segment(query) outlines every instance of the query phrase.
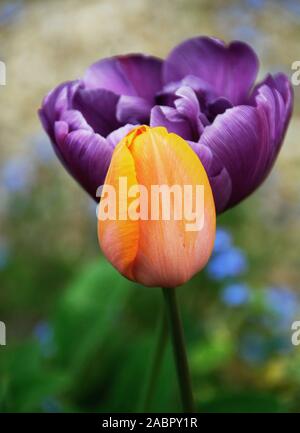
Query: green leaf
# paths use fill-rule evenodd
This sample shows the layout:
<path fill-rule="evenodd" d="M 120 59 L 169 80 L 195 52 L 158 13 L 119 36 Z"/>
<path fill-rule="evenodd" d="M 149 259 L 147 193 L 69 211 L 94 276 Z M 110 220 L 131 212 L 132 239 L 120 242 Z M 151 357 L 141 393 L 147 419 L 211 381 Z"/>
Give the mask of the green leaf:
<path fill-rule="evenodd" d="M 54 320 L 55 337 L 58 353 L 57 355 L 60 362 L 67 367 L 75 371 L 79 370 L 84 364 L 86 360 L 102 346 L 108 334 L 113 330 L 118 328 L 122 329 L 122 314 L 129 295 L 133 288 L 134 284 L 121 276 L 108 262 L 101 258 L 95 262 L 90 264 L 84 268 L 76 279 L 67 289 L 58 307 Z"/>

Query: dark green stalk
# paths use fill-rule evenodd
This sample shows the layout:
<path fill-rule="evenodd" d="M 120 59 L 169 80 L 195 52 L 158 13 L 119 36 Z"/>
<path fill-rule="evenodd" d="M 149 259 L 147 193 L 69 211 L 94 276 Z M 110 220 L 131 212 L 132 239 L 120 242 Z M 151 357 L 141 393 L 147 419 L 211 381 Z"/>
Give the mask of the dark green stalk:
<path fill-rule="evenodd" d="M 177 372 L 178 380 L 180 389 L 182 404 L 184 412 L 195 413 L 195 408 L 193 396 L 191 380 L 185 343 L 182 323 L 178 306 L 175 289 L 173 288 L 162 288 L 163 291 L 167 313 L 169 318 L 170 329 Z"/>
<path fill-rule="evenodd" d="M 161 322 L 159 328 L 157 343 L 153 359 L 149 376 L 147 384 L 143 406 L 143 412 L 148 412 L 152 402 L 155 388 L 161 368 L 166 347 L 167 343 L 168 333 L 168 325 L 166 315 L 164 311 L 162 313 Z"/>

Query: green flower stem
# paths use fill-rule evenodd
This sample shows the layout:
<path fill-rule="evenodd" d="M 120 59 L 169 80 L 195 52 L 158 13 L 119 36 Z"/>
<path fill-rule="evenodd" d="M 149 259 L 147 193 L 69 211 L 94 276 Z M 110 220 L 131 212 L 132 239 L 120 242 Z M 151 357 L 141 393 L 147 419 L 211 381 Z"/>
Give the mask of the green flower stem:
<path fill-rule="evenodd" d="M 160 372 L 167 343 L 168 335 L 168 324 L 166 314 L 163 310 L 159 328 L 157 343 L 153 359 L 149 376 L 147 384 L 143 406 L 143 412 L 149 412 L 153 398 L 153 397 Z"/>
<path fill-rule="evenodd" d="M 191 380 L 185 343 L 182 322 L 180 315 L 175 289 L 173 288 L 163 288 L 163 296 L 164 294 L 166 308 L 169 319 L 170 331 L 172 339 L 173 348 L 176 365 L 178 379 L 181 395 L 182 404 L 184 412 L 195 413 L 195 408 L 193 396 Z"/>

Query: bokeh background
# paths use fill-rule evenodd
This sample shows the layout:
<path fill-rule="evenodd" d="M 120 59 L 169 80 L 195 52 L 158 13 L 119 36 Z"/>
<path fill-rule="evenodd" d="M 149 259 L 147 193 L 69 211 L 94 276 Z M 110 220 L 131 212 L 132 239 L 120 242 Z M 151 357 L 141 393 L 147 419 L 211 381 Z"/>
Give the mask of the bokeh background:
<path fill-rule="evenodd" d="M 87 66 L 99 58 L 119 53 L 145 52 L 164 57 L 182 39 L 201 34 L 213 35 L 226 40 L 240 39 L 252 44 L 261 58 L 260 78 L 268 71 L 283 71 L 292 76 L 291 63 L 300 59 L 300 4 L 298 0 L 269 1 L 265 0 L 226 1 L 210 0 L 106 0 L 22 1 L 0 1 L 0 58 L 7 65 L 7 85 L 0 87 L 1 114 L 0 119 L 0 318 L 7 326 L 7 346 L 0 346 L 0 412 L 137 411 L 142 409 L 161 314 L 162 296 L 159 289 L 142 288 L 122 278 L 103 258 L 97 245 L 95 205 L 59 164 L 41 127 L 36 113 L 43 96 L 58 83 L 81 76 Z M 300 119 L 300 88 L 295 88 L 296 103 L 293 119 L 281 153 L 272 174 L 255 195 L 219 218 L 215 250 L 207 268 L 179 291 L 198 410 L 209 412 L 271 411 L 296 412 L 300 410 L 300 348 L 291 344 L 291 323 L 300 318 L 300 270 L 299 254 L 300 234 L 299 141 Z M 180 405 L 171 349 L 168 344 L 153 397 L 147 409 L 151 411 L 179 411 Z"/>

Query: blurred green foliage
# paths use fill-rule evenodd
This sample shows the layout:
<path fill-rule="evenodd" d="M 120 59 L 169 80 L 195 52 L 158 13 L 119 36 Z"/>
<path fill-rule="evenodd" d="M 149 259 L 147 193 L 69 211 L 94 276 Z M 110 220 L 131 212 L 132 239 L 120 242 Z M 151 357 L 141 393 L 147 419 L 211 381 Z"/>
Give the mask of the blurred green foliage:
<path fill-rule="evenodd" d="M 32 324 L 30 334 L 24 338 L 8 338 L 8 346 L 1 348 L 0 365 L 1 376 L 0 387 L 0 407 L 3 412 L 51 411 L 137 411 L 141 409 L 155 344 L 162 306 L 162 297 L 160 290 L 141 287 L 123 278 L 99 254 L 98 258 L 78 269 L 65 289 L 56 299 L 46 317 Z M 250 300 L 239 305 L 225 305 L 220 298 L 224 282 L 213 282 L 204 272 L 179 290 L 195 391 L 199 411 L 234 411 L 281 411 L 296 410 L 295 405 L 300 379 L 293 374 L 299 359 L 298 351 L 289 347 L 289 353 L 280 352 L 276 339 L 281 333 L 276 331 L 277 318 L 264 301 L 264 291 L 252 289 Z M 150 410 L 155 411 L 179 411 L 178 391 L 171 349 L 168 344 Z M 239 352 L 241 342 L 249 333 L 267 337 L 263 346 L 250 346 L 250 358 Z M 274 326 L 266 327 L 264 321 L 275 319 Z M 285 336 L 287 343 L 290 337 L 288 331 Z"/>

